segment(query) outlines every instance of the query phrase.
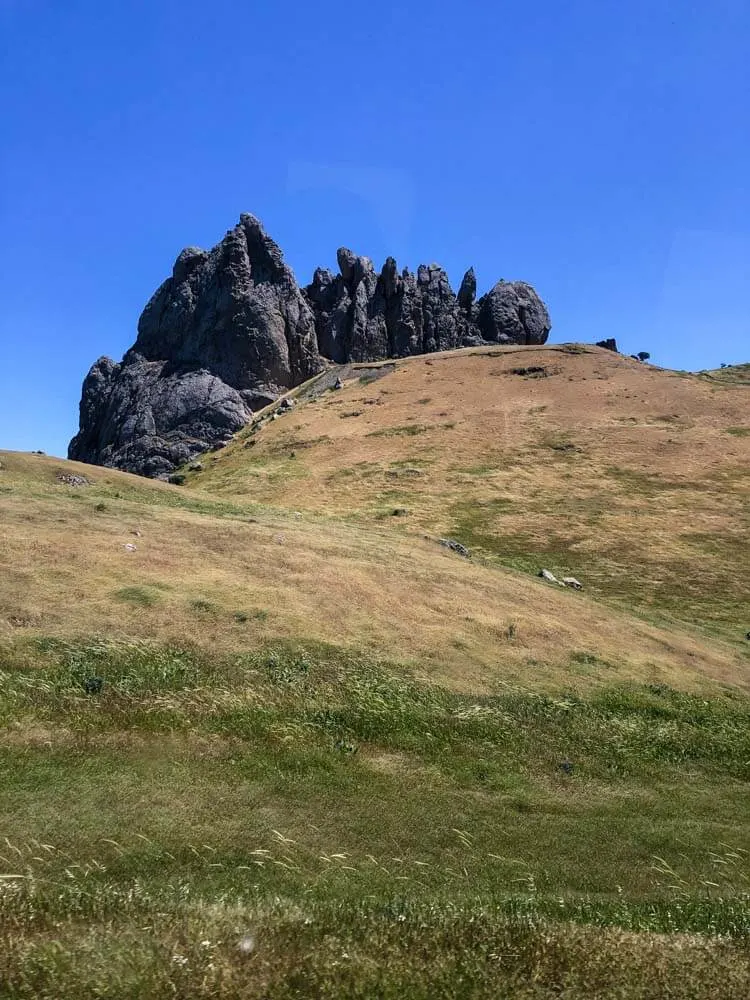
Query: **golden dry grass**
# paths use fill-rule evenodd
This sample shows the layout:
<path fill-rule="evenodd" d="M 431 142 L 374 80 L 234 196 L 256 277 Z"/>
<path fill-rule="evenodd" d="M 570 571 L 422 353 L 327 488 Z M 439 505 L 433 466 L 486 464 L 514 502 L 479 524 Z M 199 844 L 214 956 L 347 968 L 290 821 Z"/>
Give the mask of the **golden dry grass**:
<path fill-rule="evenodd" d="M 391 530 L 390 523 L 346 523 L 310 511 L 301 516 L 283 510 L 228 507 L 206 495 L 112 471 L 42 457 L 3 452 L 0 456 L 0 507 L 3 529 L 0 539 L 0 641 L 17 649 L 31 636 L 127 638 L 190 641 L 214 652 L 242 651 L 276 639 L 320 640 L 412 665 L 419 675 L 459 690 L 490 691 L 507 686 L 556 688 L 635 679 L 697 689 L 718 684 L 747 688 L 750 681 L 749 661 L 731 646 L 683 629 L 659 627 L 598 603 L 585 595 L 555 588 L 526 574 L 464 560 L 424 536 Z M 61 484 L 56 477 L 61 470 L 88 476 L 92 485 L 76 488 Z"/>
<path fill-rule="evenodd" d="M 723 374 L 690 375 L 659 369 L 598 348 L 564 345 L 539 348 L 477 349 L 398 361 L 394 372 L 367 386 L 356 379 L 253 433 L 246 432 L 189 478 L 192 484 L 215 495 L 264 502 L 370 524 L 386 520 L 401 531 L 449 534 L 497 561 L 528 570 L 547 564 L 551 570 L 578 575 L 597 598 L 701 626 L 728 639 L 740 641 L 750 573 L 750 412 L 747 380 Z M 516 369 L 543 368 L 542 373 L 515 374 Z M 396 507 L 409 513 L 390 519 Z"/>

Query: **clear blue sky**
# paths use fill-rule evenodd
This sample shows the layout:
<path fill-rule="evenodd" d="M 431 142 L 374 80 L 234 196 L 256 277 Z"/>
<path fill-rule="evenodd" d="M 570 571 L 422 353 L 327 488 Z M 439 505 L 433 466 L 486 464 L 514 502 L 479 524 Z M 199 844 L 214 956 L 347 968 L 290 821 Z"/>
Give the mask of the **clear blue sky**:
<path fill-rule="evenodd" d="M 0 446 L 62 454 L 76 428 L 81 379 L 98 355 L 121 356 L 134 340 L 139 312 L 184 245 L 212 246 L 245 210 L 261 217 L 303 283 L 317 265 L 334 266 L 336 248 L 343 244 L 380 262 L 390 253 L 402 264 L 443 263 L 456 288 L 466 267 L 475 265 L 481 292 L 501 277 L 530 280 L 549 304 L 555 341 L 615 337 L 626 352 L 649 350 L 656 364 L 696 369 L 750 359 L 750 6 L 747 0 L 537 0 L 324 4 L 252 0 L 0 0 L 0 298 Z"/>

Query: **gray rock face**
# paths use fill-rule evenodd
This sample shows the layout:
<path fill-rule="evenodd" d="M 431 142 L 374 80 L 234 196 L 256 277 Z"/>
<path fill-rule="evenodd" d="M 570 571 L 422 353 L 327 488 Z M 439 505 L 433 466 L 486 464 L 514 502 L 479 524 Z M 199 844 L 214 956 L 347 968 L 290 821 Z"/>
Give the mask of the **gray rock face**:
<path fill-rule="evenodd" d="M 419 266 L 416 276 L 406 268 L 399 275 L 395 259 L 389 257 L 378 276 L 368 258 L 358 256 L 343 248 L 338 251 L 339 274 L 335 276 L 328 270 L 316 270 L 312 283 L 304 290 L 316 317 L 316 331 L 319 349 L 324 356 L 338 363 L 370 361 L 450 349 L 481 342 L 479 331 L 474 321 L 476 280 L 472 269 L 465 275 L 458 296 L 453 293 L 446 272 L 437 265 Z"/>
<path fill-rule="evenodd" d="M 227 440 L 250 419 L 252 412 L 323 369 L 328 361 L 338 363 L 374 361 L 486 343 L 543 344 L 551 327 L 547 310 L 531 286 L 521 282 L 500 282 L 477 302 L 474 269 L 467 271 L 456 296 L 443 269 L 436 264 L 398 272 L 395 260 L 389 257 L 378 275 L 370 260 L 342 247 L 337 254 L 339 274 L 318 268 L 309 287 L 301 291 L 280 250 L 252 215 L 242 215 L 239 222 L 210 253 L 191 246 L 180 253 L 168 278 L 149 301 L 139 321 L 136 342 L 118 365 L 106 357 L 96 362 L 85 379 L 80 407 L 80 429 L 69 445 L 69 458 L 124 469 L 151 477 L 168 478 L 175 468 Z"/>
<path fill-rule="evenodd" d="M 216 444 L 229 438 L 246 423 L 252 413 L 241 393 L 205 369 L 174 369 L 169 362 L 146 360 L 130 351 L 121 365 L 116 365 L 105 357 L 96 362 L 84 382 L 81 406 L 81 429 L 70 443 L 69 457 L 82 461 L 119 468 L 150 477 L 165 478 L 177 467 Z"/>
<path fill-rule="evenodd" d="M 179 254 L 171 275 L 152 296 L 139 321 L 137 341 L 119 365 L 104 357 L 93 366 L 84 383 L 80 411 L 80 430 L 69 446 L 69 458 L 111 466 L 153 477 L 165 478 L 178 466 L 232 435 L 248 421 L 254 408 L 266 405 L 283 392 L 312 376 L 324 366 L 316 344 L 314 316 L 280 250 L 253 216 L 243 214 L 239 224 L 210 252 L 190 247 Z"/>
<path fill-rule="evenodd" d="M 533 288 L 524 282 L 508 282 L 500 280 L 478 303 L 478 324 L 482 337 L 488 341 L 501 344 L 524 344 L 529 345 L 545 343 L 550 329 L 550 320 L 545 306 Z"/>

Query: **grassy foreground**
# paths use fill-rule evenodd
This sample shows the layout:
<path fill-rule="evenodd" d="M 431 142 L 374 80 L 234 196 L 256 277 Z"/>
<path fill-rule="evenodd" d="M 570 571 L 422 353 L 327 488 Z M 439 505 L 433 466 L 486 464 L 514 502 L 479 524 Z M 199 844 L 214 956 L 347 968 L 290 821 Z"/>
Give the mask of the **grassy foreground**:
<path fill-rule="evenodd" d="M 750 703 L 744 694 L 689 695 L 659 684 L 620 685 L 551 696 L 521 688 L 490 696 L 461 694 L 411 679 L 407 668 L 316 643 L 275 644 L 242 654 L 211 656 L 197 648 L 35 639 L 26 646 L 5 647 L 0 677 L 2 800 L 0 804 L 0 997 L 16 998 L 241 997 L 687 997 L 746 998 L 750 984 L 750 797 Z M 100 693 L 85 694 L 84 684 L 94 676 L 104 680 Z"/>

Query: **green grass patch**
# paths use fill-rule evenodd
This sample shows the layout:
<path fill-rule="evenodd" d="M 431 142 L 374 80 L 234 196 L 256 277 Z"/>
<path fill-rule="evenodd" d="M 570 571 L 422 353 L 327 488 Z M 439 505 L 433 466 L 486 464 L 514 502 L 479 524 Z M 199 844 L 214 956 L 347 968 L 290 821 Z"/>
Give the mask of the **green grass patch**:
<path fill-rule="evenodd" d="M 192 610 L 202 615 L 216 615 L 220 609 L 216 603 L 203 598 L 198 598 L 189 600 L 189 605 Z"/>
<path fill-rule="evenodd" d="M 750 893 L 747 830 L 750 819 L 750 700 L 740 696 L 697 697 L 659 685 L 608 687 L 584 698 L 572 690 L 549 696 L 516 691 L 475 698 L 414 681 L 408 668 L 329 645 L 277 643 L 219 659 L 188 647 L 39 640 L 0 661 L 0 765 L 5 776 L 0 812 L 3 905 L 0 909 L 0 979 L 12 997 L 459 996 L 519 996 L 533 978 L 535 998 L 569 995 L 635 997 L 676 995 L 686 982 L 728 998 L 746 970 Z M 87 695 L 83 682 L 92 675 L 103 679 L 102 691 Z M 591 656 L 583 650 L 573 658 L 584 668 Z M 673 942 L 677 932 L 705 936 Z M 499 981 L 497 955 L 507 955 Z M 252 936 L 252 953 L 237 945 Z"/>
<path fill-rule="evenodd" d="M 416 436 L 425 433 L 431 429 L 431 426 L 420 424 L 411 424 L 381 429 L 369 432 L 365 437 L 383 437 L 406 436 Z"/>
<path fill-rule="evenodd" d="M 114 592 L 113 596 L 126 603 L 132 604 L 143 607 L 151 607 L 158 603 L 160 599 L 160 595 L 154 592 L 154 588 L 142 586 L 129 586 L 120 589 Z"/>

